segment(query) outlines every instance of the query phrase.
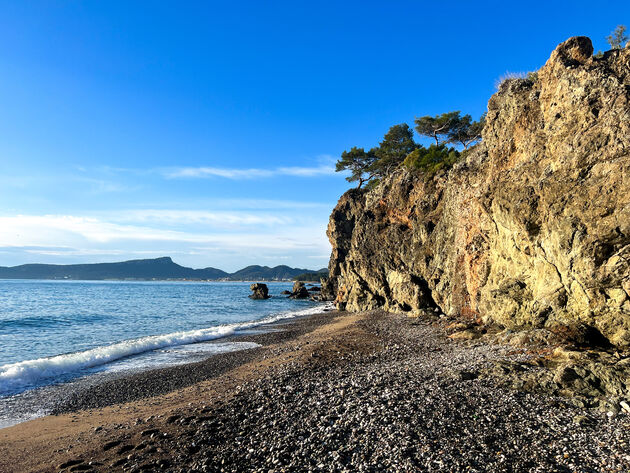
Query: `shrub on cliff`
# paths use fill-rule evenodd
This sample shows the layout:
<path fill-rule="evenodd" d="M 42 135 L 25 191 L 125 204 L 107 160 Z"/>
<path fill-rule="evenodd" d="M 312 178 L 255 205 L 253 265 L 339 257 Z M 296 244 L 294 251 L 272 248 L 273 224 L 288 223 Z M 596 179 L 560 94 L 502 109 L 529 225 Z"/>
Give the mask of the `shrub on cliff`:
<path fill-rule="evenodd" d="M 454 148 L 448 148 L 443 144 L 439 145 L 432 145 L 428 148 L 420 147 L 409 154 L 404 161 L 404 165 L 410 170 L 415 170 L 420 171 L 428 175 L 432 175 L 442 169 L 448 169 L 459 160 L 461 154 Z"/>

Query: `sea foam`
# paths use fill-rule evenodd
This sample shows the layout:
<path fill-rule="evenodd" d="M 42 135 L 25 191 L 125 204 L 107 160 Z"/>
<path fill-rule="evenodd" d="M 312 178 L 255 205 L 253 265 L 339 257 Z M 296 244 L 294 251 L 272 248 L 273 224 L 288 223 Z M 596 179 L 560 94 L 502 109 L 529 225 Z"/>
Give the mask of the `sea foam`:
<path fill-rule="evenodd" d="M 228 336 L 238 332 L 278 321 L 321 312 L 330 305 L 320 305 L 299 311 L 284 312 L 258 320 L 234 324 L 230 324 L 189 331 L 183 331 L 128 340 L 83 351 L 18 362 L 0 366 L 0 396 L 10 395 L 34 387 L 52 382 L 61 376 L 107 364 L 123 358 L 159 349 L 208 341 Z"/>

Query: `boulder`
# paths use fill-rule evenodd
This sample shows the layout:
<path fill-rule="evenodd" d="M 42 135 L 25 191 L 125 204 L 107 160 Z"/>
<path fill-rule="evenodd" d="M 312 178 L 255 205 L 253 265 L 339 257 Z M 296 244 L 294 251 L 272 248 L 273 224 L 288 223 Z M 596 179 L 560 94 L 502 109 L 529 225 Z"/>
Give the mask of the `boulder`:
<path fill-rule="evenodd" d="M 289 297 L 293 299 L 301 299 L 308 298 L 310 295 L 308 290 L 305 286 L 303 282 L 297 281 L 299 282 L 295 282 L 291 295 Z"/>
<path fill-rule="evenodd" d="M 267 285 L 262 283 L 255 283 L 250 285 L 250 289 L 253 293 L 249 297 L 252 299 L 260 300 L 269 298 Z"/>

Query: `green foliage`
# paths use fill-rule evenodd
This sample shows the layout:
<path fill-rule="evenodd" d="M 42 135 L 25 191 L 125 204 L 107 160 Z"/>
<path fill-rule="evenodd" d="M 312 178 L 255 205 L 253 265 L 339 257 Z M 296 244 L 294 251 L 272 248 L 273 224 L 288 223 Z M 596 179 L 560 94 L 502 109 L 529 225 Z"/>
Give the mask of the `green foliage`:
<path fill-rule="evenodd" d="M 336 162 L 336 172 L 347 170 L 351 172 L 350 176 L 346 178 L 347 181 L 352 182 L 359 181 L 358 187 L 360 188 L 364 182 L 368 181 L 372 176 L 370 170 L 377 158 L 372 151 L 367 152 L 362 148 L 354 147 L 349 151 L 344 151 L 341 156 L 341 159 Z"/>
<path fill-rule="evenodd" d="M 384 137 L 383 141 L 381 141 L 378 147 L 371 150 L 377 158 L 373 163 L 370 169 L 374 176 L 382 177 L 388 174 L 395 168 L 401 164 L 409 153 L 416 149 L 418 145 L 413 141 L 413 132 L 409 125 L 403 123 L 391 127 Z"/>
<path fill-rule="evenodd" d="M 404 161 L 404 165 L 410 170 L 415 170 L 420 171 L 430 176 L 442 169 L 448 169 L 459 160 L 461 154 L 454 148 L 447 148 L 445 144 L 439 145 L 432 144 L 429 148 L 420 147 L 409 154 Z"/>
<path fill-rule="evenodd" d="M 626 25 L 618 25 L 612 33 L 606 38 L 612 49 L 622 49 L 626 43 L 629 39 L 627 35 L 625 34 L 626 30 Z"/>
<path fill-rule="evenodd" d="M 440 138 L 448 136 L 448 135 L 460 120 L 460 111 L 454 111 L 435 116 L 425 116 L 415 119 L 416 126 L 415 128 L 419 135 L 434 138 L 438 146 Z"/>
<path fill-rule="evenodd" d="M 407 124 L 399 124 L 391 127 L 378 147 L 372 149 L 366 152 L 363 148 L 354 147 L 348 151 L 344 151 L 336 164 L 336 171 L 350 171 L 350 176 L 346 178 L 349 182 L 359 182 L 358 189 L 365 183 L 372 183 L 370 187 L 375 185 L 376 180 L 387 175 L 403 162 L 406 156 L 418 146 L 413 139 L 413 132 Z"/>
<path fill-rule="evenodd" d="M 472 117 L 469 115 L 465 115 L 453 123 L 447 135 L 448 138 L 446 142 L 454 144 L 461 144 L 466 149 L 472 144 L 481 139 L 481 134 L 485 125 L 486 114 L 484 112 L 478 121 L 472 121 Z"/>
<path fill-rule="evenodd" d="M 531 71 L 527 73 L 526 79 L 533 84 L 534 82 L 535 84 L 538 80 L 538 71 Z"/>
<path fill-rule="evenodd" d="M 357 188 L 361 188 L 365 183 L 368 190 L 376 186 L 381 179 L 389 175 L 403 165 L 409 169 L 419 171 L 431 175 L 442 169 L 447 169 L 460 159 L 461 153 L 452 147 L 447 147 L 446 143 L 461 145 L 466 151 L 470 145 L 481 139 L 481 133 L 485 124 L 485 113 L 477 121 L 473 121 L 470 115 L 461 116 L 458 110 L 433 117 L 427 116 L 416 119 L 416 129 L 421 135 L 433 137 L 437 143 L 427 148 L 419 145 L 414 141 L 413 130 L 405 123 L 392 126 L 377 147 L 373 148 L 366 152 L 364 148 L 353 147 L 348 151 L 344 151 L 336 164 L 336 171 L 350 171 L 350 176 L 346 178 L 349 182 L 359 182 Z"/>
<path fill-rule="evenodd" d="M 381 181 L 381 179 L 373 178 L 368 181 L 365 186 L 365 189 L 369 191 L 370 190 L 376 187 Z"/>

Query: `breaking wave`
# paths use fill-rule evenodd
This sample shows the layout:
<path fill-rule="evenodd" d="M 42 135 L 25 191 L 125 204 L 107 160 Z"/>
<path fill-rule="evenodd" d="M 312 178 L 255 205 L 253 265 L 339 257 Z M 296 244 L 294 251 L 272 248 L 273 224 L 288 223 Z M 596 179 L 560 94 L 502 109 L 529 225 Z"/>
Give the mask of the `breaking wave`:
<path fill-rule="evenodd" d="M 208 341 L 228 336 L 238 332 L 278 321 L 321 312 L 326 306 L 322 305 L 298 311 L 284 312 L 258 320 L 234 324 L 230 324 L 195 330 L 174 332 L 169 334 L 150 336 L 122 341 L 117 343 L 82 351 L 7 364 L 0 366 L 0 396 L 10 395 L 37 386 L 51 383 L 61 376 L 104 365 L 123 358 L 173 346 L 185 345 Z"/>

